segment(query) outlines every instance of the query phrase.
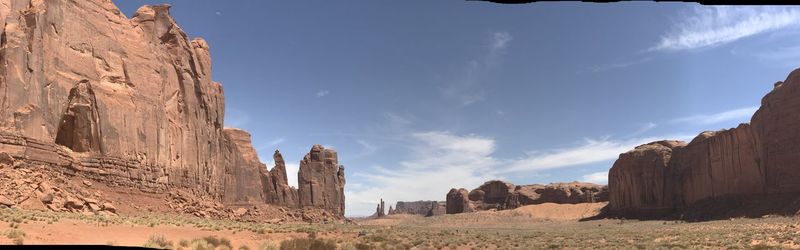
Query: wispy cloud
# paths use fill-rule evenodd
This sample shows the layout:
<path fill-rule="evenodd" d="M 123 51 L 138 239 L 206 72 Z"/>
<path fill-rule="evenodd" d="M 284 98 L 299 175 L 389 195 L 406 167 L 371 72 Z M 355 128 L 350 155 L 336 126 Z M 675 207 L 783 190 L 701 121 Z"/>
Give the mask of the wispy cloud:
<path fill-rule="evenodd" d="M 502 58 L 514 37 L 509 32 L 495 32 L 490 37 L 490 41 L 488 46 L 488 50 L 483 58 L 470 60 L 466 64 L 463 73 L 453 81 L 447 83 L 442 89 L 442 93 L 445 98 L 456 101 L 460 106 L 466 106 L 483 101 L 486 99 L 483 83 L 486 77 L 491 71 L 499 66 Z"/>
<path fill-rule="evenodd" d="M 731 121 L 737 120 L 743 122 L 748 122 L 750 117 L 758 110 L 758 107 L 746 107 L 743 108 L 725 111 L 719 113 L 711 114 L 705 114 L 695 115 L 674 119 L 670 122 L 675 123 L 689 123 L 701 125 L 707 125 L 714 124 L 722 122 Z"/>
<path fill-rule="evenodd" d="M 395 128 L 401 128 L 413 124 L 413 123 L 410 118 L 405 117 L 391 112 L 385 112 L 383 115 L 386 120 L 386 121 L 390 127 Z"/>
<path fill-rule="evenodd" d="M 414 140 L 409 147 L 413 149 L 407 161 L 403 161 L 394 166 L 384 167 L 380 166 L 374 167 L 372 171 L 365 171 L 353 174 L 359 178 L 346 191 L 348 211 L 351 215 L 367 215 L 374 212 L 374 205 L 377 200 L 382 198 L 391 204 L 396 201 L 425 199 L 430 200 L 441 200 L 451 187 L 474 187 L 490 179 L 495 178 L 490 169 L 498 163 L 491 156 L 495 149 L 495 143 L 493 139 L 474 135 L 457 135 L 447 132 L 435 131 L 431 132 L 415 133 L 408 136 Z"/>
<path fill-rule="evenodd" d="M 269 142 L 270 146 L 275 146 L 282 143 L 286 141 L 286 139 L 282 137 L 281 138 L 277 138 L 272 140 Z"/>
<path fill-rule="evenodd" d="M 522 158 L 510 159 L 500 159 L 493 156 L 497 146 L 494 138 L 475 135 L 459 135 L 444 131 L 428 131 L 408 134 L 409 142 L 406 148 L 410 150 L 405 159 L 389 166 L 376 166 L 369 170 L 355 173 L 352 184 L 346 189 L 349 215 L 367 215 L 374 212 L 374 202 L 381 198 L 390 203 L 397 201 L 426 199 L 431 200 L 441 200 L 449 189 L 455 187 L 473 188 L 488 180 L 495 179 L 503 179 L 508 174 L 523 173 L 537 175 L 542 171 L 610 161 L 639 145 L 663 139 L 675 139 L 684 140 L 691 139 L 694 135 L 669 135 L 661 137 L 655 137 L 628 139 L 613 139 L 609 137 L 598 139 L 586 139 L 574 146 L 531 153 Z"/>
<path fill-rule="evenodd" d="M 608 180 L 608 171 L 601 171 L 603 172 L 598 172 L 585 175 L 581 178 L 583 182 L 588 182 L 598 184 L 607 184 Z"/>
<path fill-rule="evenodd" d="M 316 97 L 319 98 L 329 95 L 330 92 L 327 90 L 322 90 L 316 93 Z"/>
<path fill-rule="evenodd" d="M 513 38 L 509 33 L 505 32 L 497 32 L 493 34 L 493 38 L 492 49 L 504 49 L 507 45 Z"/>
<path fill-rule="evenodd" d="M 592 139 L 587 138 L 577 146 L 565 148 L 550 150 L 543 152 L 530 152 L 526 157 L 516 160 L 507 168 L 501 172 L 512 172 L 539 171 L 600 162 L 613 160 L 621 153 L 625 152 L 637 146 L 654 140 L 653 138 L 622 140 L 612 140 L 608 138 Z"/>
<path fill-rule="evenodd" d="M 635 131 L 630 135 L 631 137 L 640 135 L 649 131 L 650 131 L 658 126 L 656 123 L 650 122 L 648 122 L 641 125 L 640 128 Z"/>
<path fill-rule="evenodd" d="M 772 47 L 768 48 L 763 48 L 767 51 L 756 52 L 754 55 L 758 60 L 763 61 L 769 61 L 770 64 L 774 64 L 775 61 L 779 62 L 779 64 L 786 66 L 795 66 L 797 62 L 800 57 L 800 46 L 789 46 L 785 47 L 780 47 L 776 48 Z"/>
<path fill-rule="evenodd" d="M 614 160 L 622 153 L 626 152 L 640 145 L 655 141 L 668 139 L 677 140 L 687 140 L 693 138 L 695 135 L 683 134 L 676 134 L 663 136 L 627 139 L 614 139 L 607 137 L 596 139 L 587 138 L 575 146 L 528 153 L 525 157 L 512 161 L 508 167 L 498 172 L 501 173 L 526 172 L 533 172 L 598 163 Z"/>
<path fill-rule="evenodd" d="M 619 62 L 610 64 L 602 65 L 594 65 L 587 68 L 588 71 L 597 73 L 598 72 L 606 71 L 610 70 L 621 69 L 640 64 L 650 61 L 651 59 L 650 57 L 646 57 L 641 59 L 631 61 Z"/>
<path fill-rule="evenodd" d="M 694 7 L 691 12 L 682 16 L 681 21 L 674 24 L 672 31 L 662 36 L 661 41 L 650 50 L 684 50 L 714 46 L 732 42 L 747 37 L 767 32 L 788 28 L 796 28 L 800 22 L 800 8 L 794 7 L 762 6 L 756 7 L 724 6 L 704 7 Z"/>
<path fill-rule="evenodd" d="M 371 155 L 375 153 L 378 149 L 378 147 L 364 140 L 356 140 L 356 143 L 360 145 L 362 147 L 362 151 L 351 157 L 350 160 L 359 158 Z"/>

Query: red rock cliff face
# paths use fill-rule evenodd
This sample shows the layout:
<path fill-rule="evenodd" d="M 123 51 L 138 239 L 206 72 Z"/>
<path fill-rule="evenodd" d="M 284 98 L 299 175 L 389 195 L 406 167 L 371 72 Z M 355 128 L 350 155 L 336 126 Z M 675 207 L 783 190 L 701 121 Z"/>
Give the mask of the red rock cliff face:
<path fill-rule="evenodd" d="M 345 206 L 344 201 L 344 188 L 345 182 L 344 167 L 338 164 L 338 159 L 337 152 L 332 149 L 326 149 L 320 145 L 314 145 L 311 150 L 300 163 L 300 167 L 298 175 L 298 198 L 302 207 L 312 207 L 321 208 L 330 211 L 335 214 L 343 215 Z"/>
<path fill-rule="evenodd" d="M 296 192 L 286 184 L 286 174 L 282 162 L 270 173 L 252 148 L 248 132 L 235 129 L 224 129 L 224 99 L 222 86 L 212 80 L 209 47 L 201 38 L 189 39 L 169 14 L 169 5 L 140 7 L 130 20 L 109 0 L 84 0 L 80 1 L 0 0 L 0 139 L 0 150 L 15 158 L 73 175 L 78 175 L 114 186 L 134 187 L 146 192 L 165 193 L 176 189 L 229 204 L 269 203 L 294 207 L 301 206 Z M 301 175 L 317 189 L 308 192 L 306 206 L 322 207 L 341 214 L 344 210 L 344 173 L 337 164 L 335 152 L 320 149 L 311 153 L 305 165 L 308 175 Z"/>
<path fill-rule="evenodd" d="M 3 26 L 0 62 L 0 125 L 5 133 L 49 145 L 56 143 L 78 154 L 75 162 L 61 163 L 109 177 L 117 181 L 156 189 L 168 185 L 194 187 L 194 192 L 223 199 L 225 167 L 235 160 L 226 148 L 229 144 L 223 133 L 224 101 L 221 85 L 212 81 L 209 48 L 202 39 L 189 40 L 169 14 L 169 6 L 146 6 L 139 9 L 132 19 L 128 19 L 109 1 L 24 1 L 0 1 L 0 22 Z M 45 152 L 31 152 L 33 157 L 49 158 Z"/>
<path fill-rule="evenodd" d="M 616 211 L 674 210 L 686 207 L 705 199 L 727 196 L 769 194 L 787 194 L 800 192 L 800 175 L 797 170 L 800 159 L 800 135 L 796 129 L 800 124 L 800 118 L 796 115 L 800 107 L 800 70 L 794 70 L 785 81 L 775 84 L 775 88 L 762 99 L 762 104 L 751 120 L 752 125 L 742 124 L 732 129 L 713 132 L 703 132 L 687 144 L 680 142 L 670 142 L 669 146 L 662 142 L 650 143 L 623 154 L 614 164 L 609 174 L 609 185 L 611 190 L 610 209 Z"/>
<path fill-rule="evenodd" d="M 275 165 L 269 173 L 269 177 L 271 180 L 271 186 L 268 185 L 269 199 L 269 203 L 290 207 L 299 207 L 298 190 L 288 184 L 288 177 L 286 171 L 284 159 L 278 150 L 276 150 L 273 157 Z"/>

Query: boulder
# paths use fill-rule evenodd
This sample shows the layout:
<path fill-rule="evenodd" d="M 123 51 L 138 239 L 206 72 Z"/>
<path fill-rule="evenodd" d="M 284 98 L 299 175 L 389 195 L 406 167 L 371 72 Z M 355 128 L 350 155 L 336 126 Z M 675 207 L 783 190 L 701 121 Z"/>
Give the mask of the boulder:
<path fill-rule="evenodd" d="M 238 208 L 234 210 L 233 213 L 235 217 L 241 217 L 248 213 L 248 210 L 245 208 Z"/>
<path fill-rule="evenodd" d="M 110 203 L 107 202 L 102 204 L 102 210 L 107 211 L 112 213 L 116 213 L 117 210 L 115 206 L 111 203 Z"/>
<path fill-rule="evenodd" d="M 10 199 L 5 196 L 1 195 L 0 196 L 0 205 L 4 206 L 9 207 L 16 205 L 16 203 Z"/>

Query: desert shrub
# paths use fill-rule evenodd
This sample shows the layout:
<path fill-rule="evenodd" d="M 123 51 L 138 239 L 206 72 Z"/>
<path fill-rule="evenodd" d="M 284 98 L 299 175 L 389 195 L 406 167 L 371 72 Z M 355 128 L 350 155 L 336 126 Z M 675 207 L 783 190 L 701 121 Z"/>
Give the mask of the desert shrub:
<path fill-rule="evenodd" d="M 16 229 L 12 229 L 5 232 L 6 237 L 13 240 L 14 245 L 23 245 L 24 241 L 24 238 L 26 235 L 24 231 Z"/>
<path fill-rule="evenodd" d="M 276 250 L 278 249 L 277 245 L 273 243 L 268 241 L 265 241 L 260 244 L 258 249 L 261 250 Z"/>
<path fill-rule="evenodd" d="M 332 241 L 328 240 L 314 239 L 302 238 L 300 239 L 294 239 L 288 240 L 281 242 L 280 247 L 281 250 L 308 250 L 315 249 L 313 250 L 320 249 L 336 249 L 336 244 Z"/>
<path fill-rule="evenodd" d="M 172 241 L 167 240 L 165 236 L 161 235 L 152 235 L 144 245 L 144 247 L 150 248 L 167 249 L 171 248 L 173 245 Z"/>

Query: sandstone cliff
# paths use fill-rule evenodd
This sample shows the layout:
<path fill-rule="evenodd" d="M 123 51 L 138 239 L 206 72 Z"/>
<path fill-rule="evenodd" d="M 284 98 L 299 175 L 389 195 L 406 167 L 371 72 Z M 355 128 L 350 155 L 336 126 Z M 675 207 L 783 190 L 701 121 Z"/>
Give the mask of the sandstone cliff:
<path fill-rule="evenodd" d="M 795 70 L 782 82 L 776 83 L 773 90 L 762 99 L 761 106 L 751 119 L 751 124 L 741 124 L 735 128 L 715 132 L 705 131 L 688 143 L 669 141 L 656 142 L 640 146 L 631 151 L 621 154 L 609 172 L 609 184 L 611 191 L 609 210 L 624 215 L 661 214 L 678 211 L 701 202 L 730 196 L 777 195 L 800 193 L 800 176 L 794 167 L 800 158 L 800 134 L 795 129 L 800 123 L 800 119 L 796 114 L 800 105 L 800 70 Z"/>
<path fill-rule="evenodd" d="M 300 207 L 297 189 L 289 185 L 285 166 L 285 162 L 280 152 L 276 150 L 273 156 L 273 160 L 275 165 L 268 173 L 269 179 L 266 183 L 267 191 L 269 193 L 268 198 L 268 203 L 290 207 Z"/>
<path fill-rule="evenodd" d="M 300 203 L 300 195 L 287 184 L 282 158 L 276 152 L 276 167 L 269 173 L 251 145 L 249 133 L 241 130 L 224 128 L 224 98 L 222 85 L 212 80 L 211 61 L 208 44 L 201 38 L 190 39 L 169 15 L 170 5 L 143 6 L 129 19 L 109 0 L 66 1 L 0 0 L 0 91 L 0 150 L 25 166 L 33 166 L 64 174 L 66 178 L 81 177 L 112 187 L 124 187 L 155 194 L 183 194 L 229 205 L 273 204 L 291 207 L 319 207 L 342 215 L 344 210 L 344 172 L 338 165 L 335 152 L 313 153 L 301 175 L 320 189 L 308 190 L 308 202 Z"/>
<path fill-rule="evenodd" d="M 320 145 L 314 145 L 311 150 L 300 163 L 300 169 L 298 175 L 298 196 L 301 207 L 312 207 L 324 209 L 340 215 L 344 215 L 344 188 L 345 182 L 344 167 L 338 164 L 337 152 L 332 149 L 326 149 Z"/>

